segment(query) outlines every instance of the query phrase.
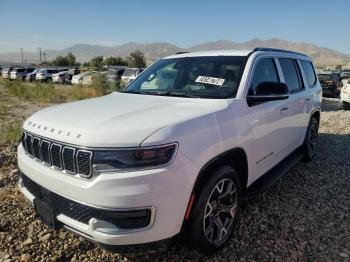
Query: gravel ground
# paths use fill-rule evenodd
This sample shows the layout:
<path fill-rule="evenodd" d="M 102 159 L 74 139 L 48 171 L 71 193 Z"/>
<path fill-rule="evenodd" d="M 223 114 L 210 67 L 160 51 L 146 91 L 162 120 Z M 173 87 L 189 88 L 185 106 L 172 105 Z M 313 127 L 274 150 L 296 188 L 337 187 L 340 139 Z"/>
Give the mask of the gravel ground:
<path fill-rule="evenodd" d="M 42 223 L 35 219 L 33 210 L 17 190 L 16 185 L 18 175 L 15 168 L 14 147 L 3 148 L 0 155 L 0 261 L 38 261 L 42 260 L 65 261 L 112 261 L 155 260 L 159 261 L 170 260 L 176 261 L 183 260 L 204 260 L 213 261 L 238 260 L 269 261 L 273 260 L 284 261 L 310 260 L 315 261 L 350 261 L 350 180 L 349 176 L 350 164 L 350 111 L 342 111 L 337 109 L 337 101 L 333 99 L 327 99 L 324 104 L 320 129 L 319 144 L 319 150 L 314 161 L 310 163 L 302 163 L 289 172 L 287 176 L 280 180 L 268 191 L 248 201 L 243 210 L 239 227 L 235 230 L 233 238 L 227 247 L 212 257 L 203 257 L 194 251 L 180 244 L 173 245 L 167 251 L 160 247 L 152 250 L 135 249 L 133 253 L 125 254 L 112 253 L 83 240 L 64 230 L 55 232 L 46 228 Z M 1 168 L 1 161 L 6 164 Z"/>

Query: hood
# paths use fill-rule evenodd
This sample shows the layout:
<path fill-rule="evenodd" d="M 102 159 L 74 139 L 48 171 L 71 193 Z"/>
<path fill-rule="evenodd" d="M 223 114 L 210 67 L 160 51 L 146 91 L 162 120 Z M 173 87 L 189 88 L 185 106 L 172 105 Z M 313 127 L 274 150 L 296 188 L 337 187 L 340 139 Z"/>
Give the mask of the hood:
<path fill-rule="evenodd" d="M 96 147 L 126 147 L 139 146 L 143 140 L 156 131 L 169 125 L 173 125 L 194 118 L 209 114 L 221 109 L 226 108 L 228 104 L 227 100 L 186 98 L 144 95 L 121 93 L 113 93 L 107 96 L 54 106 L 43 110 L 36 113 L 26 120 L 23 127 L 28 131 L 44 137 L 71 144 L 83 146 Z"/>

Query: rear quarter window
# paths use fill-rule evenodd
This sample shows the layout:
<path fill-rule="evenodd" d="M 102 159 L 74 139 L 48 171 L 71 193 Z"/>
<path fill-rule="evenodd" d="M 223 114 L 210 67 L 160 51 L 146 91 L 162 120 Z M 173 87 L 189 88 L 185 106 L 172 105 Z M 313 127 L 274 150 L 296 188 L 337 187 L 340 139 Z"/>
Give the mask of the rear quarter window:
<path fill-rule="evenodd" d="M 286 83 L 291 93 L 300 91 L 303 89 L 303 85 L 301 77 L 298 66 L 296 62 L 296 60 L 288 58 L 279 58 L 279 62 L 281 66 L 283 74 L 285 79 L 285 83 Z"/>
<path fill-rule="evenodd" d="M 316 75 L 313 67 L 312 63 L 308 61 L 305 61 L 301 60 L 300 62 L 306 78 L 306 81 L 309 87 L 314 87 L 316 85 L 317 81 Z"/>

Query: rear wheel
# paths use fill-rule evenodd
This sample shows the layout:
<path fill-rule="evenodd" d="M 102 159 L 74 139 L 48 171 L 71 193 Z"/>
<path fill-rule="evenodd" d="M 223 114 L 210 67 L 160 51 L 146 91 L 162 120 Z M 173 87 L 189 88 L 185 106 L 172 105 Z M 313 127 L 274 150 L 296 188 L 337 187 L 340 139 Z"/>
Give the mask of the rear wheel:
<path fill-rule="evenodd" d="M 350 110 L 350 103 L 345 102 L 341 102 L 340 107 L 340 109 L 346 110 Z"/>
<path fill-rule="evenodd" d="M 238 220 L 241 206 L 241 185 L 239 177 L 233 168 L 229 166 L 222 166 L 215 172 L 212 175 L 206 183 L 197 200 L 192 214 L 192 218 L 190 224 L 190 233 L 191 242 L 201 253 L 208 254 L 214 253 L 223 247 L 228 241 Z"/>
<path fill-rule="evenodd" d="M 310 120 L 305 139 L 302 148 L 303 153 L 305 162 L 306 161 L 311 161 L 313 158 L 315 154 L 317 148 L 318 134 L 319 124 L 316 118 L 312 117 Z"/>

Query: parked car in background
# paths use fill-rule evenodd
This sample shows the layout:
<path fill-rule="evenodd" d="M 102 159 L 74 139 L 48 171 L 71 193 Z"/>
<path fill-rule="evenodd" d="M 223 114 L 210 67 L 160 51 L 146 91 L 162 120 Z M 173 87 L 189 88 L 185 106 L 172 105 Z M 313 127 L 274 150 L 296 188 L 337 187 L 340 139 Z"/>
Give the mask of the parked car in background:
<path fill-rule="evenodd" d="M 64 82 L 67 83 L 71 83 L 71 81 L 73 77 L 74 76 L 80 74 L 81 70 L 80 72 L 80 69 L 76 68 L 72 68 L 68 70 L 66 76 L 65 74 L 65 78 Z"/>
<path fill-rule="evenodd" d="M 346 69 L 342 70 L 340 74 L 340 78 L 350 78 L 350 69 Z"/>
<path fill-rule="evenodd" d="M 27 74 L 25 78 L 27 80 L 25 81 L 30 81 L 30 82 L 34 80 L 35 80 L 36 74 L 39 70 L 37 67 L 33 72 Z"/>
<path fill-rule="evenodd" d="M 350 76 L 346 77 L 342 77 L 340 81 L 341 83 L 341 87 L 345 86 L 350 78 Z"/>
<path fill-rule="evenodd" d="M 114 68 L 110 68 L 107 73 L 107 82 L 110 83 L 115 83 L 121 80 L 121 78 L 126 68 L 126 67 L 116 67 Z"/>
<path fill-rule="evenodd" d="M 350 77 L 346 82 L 341 89 L 340 96 L 340 104 L 343 109 L 350 110 Z"/>
<path fill-rule="evenodd" d="M 88 75 L 86 75 L 83 77 L 82 78 L 81 84 L 85 85 L 89 85 L 93 83 L 93 81 L 94 77 L 98 77 L 100 75 L 104 75 L 104 76 L 108 73 L 106 72 L 100 72 L 94 71 L 94 72 Z"/>
<path fill-rule="evenodd" d="M 127 84 L 134 80 L 139 75 L 141 71 L 139 68 L 126 68 L 121 78 L 123 82 Z"/>
<path fill-rule="evenodd" d="M 64 228 L 92 241 L 108 245 L 131 245 L 154 242 L 172 238 L 182 233 L 187 241 L 201 252 L 211 255 L 229 242 L 235 227 L 239 224 L 240 213 L 248 193 L 264 191 L 301 160 L 311 161 L 317 153 L 319 123 L 321 115 L 321 88 L 311 60 L 306 54 L 268 48 L 258 48 L 253 50 L 232 50 L 185 53 L 167 57 L 155 63 L 132 82 L 121 92 L 115 92 L 107 96 L 54 106 L 35 113 L 23 123 L 22 141 L 18 147 L 17 156 L 20 176 L 19 187 L 24 196 L 31 202 L 41 220 L 54 229 Z"/>
<path fill-rule="evenodd" d="M 34 79 L 39 80 L 45 82 L 52 82 L 52 75 L 57 73 L 61 71 L 61 69 L 46 68 L 42 68 L 44 69 L 40 69 L 36 74 L 36 78 Z"/>
<path fill-rule="evenodd" d="M 35 71 L 36 68 L 32 67 L 17 67 L 19 68 L 15 68 L 11 71 L 10 78 L 12 80 L 25 80 L 26 76 L 31 73 Z"/>
<path fill-rule="evenodd" d="M 6 66 L 8 67 L 3 67 L 2 72 L 2 78 L 9 79 L 10 77 L 11 72 L 15 66 Z"/>
<path fill-rule="evenodd" d="M 338 97 L 339 96 L 339 92 L 338 87 L 340 87 L 340 82 L 338 77 L 336 73 L 331 72 L 327 73 L 325 71 L 324 73 L 318 74 L 318 76 L 320 83 L 322 87 L 323 95 L 326 96 Z"/>
<path fill-rule="evenodd" d="M 71 83 L 74 85 L 78 84 L 82 84 L 83 77 L 88 76 L 91 74 L 93 74 L 97 72 L 95 71 L 86 71 L 72 77 Z"/>
<path fill-rule="evenodd" d="M 66 76 L 68 71 L 63 71 L 53 74 L 52 75 L 52 82 L 55 83 L 64 84 L 65 82 Z"/>
<path fill-rule="evenodd" d="M 2 68 L 4 67 L 0 66 L 0 77 L 2 74 Z"/>

